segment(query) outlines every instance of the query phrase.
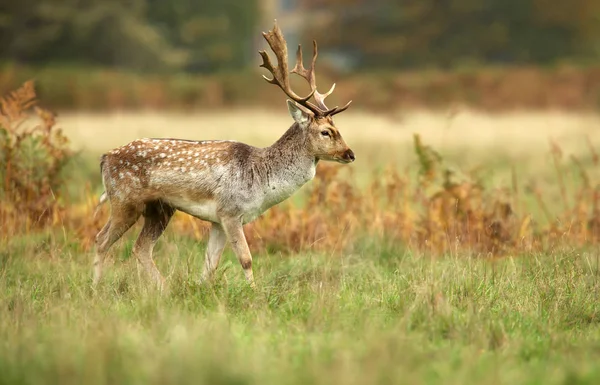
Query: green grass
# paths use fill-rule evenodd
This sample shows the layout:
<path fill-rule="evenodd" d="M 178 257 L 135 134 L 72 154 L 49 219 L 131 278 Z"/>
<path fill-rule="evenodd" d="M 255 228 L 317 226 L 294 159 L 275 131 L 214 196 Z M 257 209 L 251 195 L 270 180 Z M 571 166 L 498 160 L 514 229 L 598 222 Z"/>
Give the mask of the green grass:
<path fill-rule="evenodd" d="M 59 236 L 15 240 L 0 252 L 0 384 L 185 384 L 366 384 L 481 384 L 591 384 L 600 382 L 600 304 L 599 300 L 600 276 L 597 255 L 575 252 L 552 255 L 532 255 L 494 261 L 456 256 L 433 259 L 390 248 L 366 246 L 344 256 L 326 255 L 255 255 L 256 291 L 247 288 L 241 269 L 229 250 L 225 254 L 214 287 L 194 283 L 201 272 L 204 244 L 167 235 L 155 250 L 160 270 L 170 276 L 171 292 L 162 296 L 150 289 L 127 252 L 131 249 L 131 236 L 115 250 L 115 262 L 108 265 L 105 278 L 96 292 L 90 287 L 90 256 L 79 254 L 76 245 L 64 243 Z"/>

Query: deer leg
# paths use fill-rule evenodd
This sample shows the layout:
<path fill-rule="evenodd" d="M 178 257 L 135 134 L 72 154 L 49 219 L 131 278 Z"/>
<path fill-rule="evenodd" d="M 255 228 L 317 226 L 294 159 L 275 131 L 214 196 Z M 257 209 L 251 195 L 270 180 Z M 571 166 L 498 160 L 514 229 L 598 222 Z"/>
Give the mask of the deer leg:
<path fill-rule="evenodd" d="M 201 278 L 201 282 L 205 282 L 211 280 L 218 266 L 227 238 L 222 226 L 216 223 L 213 223 L 210 230 L 208 243 L 205 255 L 205 261 L 203 273 Z"/>
<path fill-rule="evenodd" d="M 246 240 L 241 221 L 237 218 L 233 219 L 222 220 L 222 225 L 228 238 L 233 250 L 237 257 L 244 271 L 246 279 L 252 287 L 255 287 L 252 268 L 252 257 Z"/>
<path fill-rule="evenodd" d="M 111 225 L 111 220 L 109 219 L 102 229 L 96 236 L 95 242 L 96 244 L 96 252 L 93 263 L 94 269 L 94 286 L 98 283 L 101 277 L 102 273 L 102 265 L 104 257 L 104 253 L 100 252 L 99 244 L 102 243 L 101 240 L 104 240 L 106 237 Z"/>
<path fill-rule="evenodd" d="M 101 231 L 97 234 L 95 242 L 96 244 L 96 254 L 94 260 L 94 275 L 93 284 L 97 286 L 102 274 L 102 264 L 111 246 L 123 236 L 135 223 L 141 214 L 139 207 L 134 206 L 130 206 L 121 209 L 113 210 L 110 218 Z"/>
<path fill-rule="evenodd" d="M 166 228 L 170 220 L 175 213 L 175 209 L 168 205 L 160 201 L 156 201 L 145 204 L 147 205 L 143 214 L 144 218 L 144 225 L 137 239 L 133 249 L 133 253 L 151 279 L 162 288 L 164 283 L 164 279 L 153 261 L 152 254 L 153 249 L 156 243 Z"/>

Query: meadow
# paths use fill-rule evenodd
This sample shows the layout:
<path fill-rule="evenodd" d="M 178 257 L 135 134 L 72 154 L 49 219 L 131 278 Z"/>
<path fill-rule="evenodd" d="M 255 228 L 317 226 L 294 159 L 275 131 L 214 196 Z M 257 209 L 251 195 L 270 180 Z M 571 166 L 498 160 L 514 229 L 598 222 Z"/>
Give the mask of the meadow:
<path fill-rule="evenodd" d="M 335 121 L 358 158 L 351 166 L 320 165 L 317 178 L 291 199 L 246 228 L 254 259 L 256 290 L 249 289 L 235 256 L 227 248 L 213 286 L 198 284 L 205 245 L 205 226 L 179 214 L 155 249 L 155 261 L 170 282 L 168 294 L 154 292 L 130 254 L 137 226 L 116 246 L 100 287 L 91 288 L 92 239 L 108 215 L 106 206 L 96 219 L 92 216 L 101 188 L 97 161 L 100 153 L 140 136 L 235 139 L 261 146 L 274 141 L 290 124 L 283 102 L 280 114 L 253 108 L 196 113 L 135 112 L 101 113 L 63 112 L 55 118 L 39 113 L 49 139 L 18 147 L 28 140 L 4 140 L 4 170 L 0 238 L 0 384 L 105 384 L 122 383 L 267 384 L 367 384 L 476 384 L 593 384 L 600 380 L 600 307 L 598 299 L 600 285 L 598 182 L 598 119 L 595 115 L 524 111 L 491 115 L 465 110 L 444 114 L 417 110 L 384 117 L 362 111 L 342 113 Z M 57 157 L 64 155 L 70 161 L 64 165 L 30 157 L 32 149 Z M 31 170 L 51 170 L 62 166 L 57 187 Z M 61 127 L 69 143 L 64 145 L 53 127 Z M 37 189 L 17 190 L 35 178 Z"/>

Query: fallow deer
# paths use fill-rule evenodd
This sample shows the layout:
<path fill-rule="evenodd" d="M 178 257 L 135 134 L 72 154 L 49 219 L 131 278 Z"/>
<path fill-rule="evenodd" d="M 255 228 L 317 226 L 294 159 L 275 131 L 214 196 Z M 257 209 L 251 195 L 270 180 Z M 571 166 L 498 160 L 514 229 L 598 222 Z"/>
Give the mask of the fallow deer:
<path fill-rule="evenodd" d="M 288 73 L 288 54 L 284 37 L 276 22 L 273 30 L 262 34 L 278 59 L 278 66 L 273 65 L 266 51 L 259 51 L 263 61 L 261 65 L 271 73 L 272 79 L 262 75 L 266 81 L 279 87 L 288 96 L 287 105 L 294 124 L 270 147 L 259 148 L 235 141 L 217 140 L 196 141 L 179 139 L 139 139 L 102 155 L 100 165 L 104 189 L 98 207 L 109 200 L 111 209 L 110 219 L 96 236 L 96 255 L 94 259 L 94 285 L 101 279 L 103 261 L 109 249 L 143 215 L 144 223 L 133 249 L 133 253 L 150 277 L 162 288 L 164 280 L 153 261 L 152 250 L 177 209 L 211 224 L 201 281 L 210 280 L 215 272 L 225 245 L 228 240 L 240 263 L 248 282 L 254 287 L 252 257 L 245 238 L 243 225 L 252 221 L 273 206 L 283 201 L 314 177 L 317 163 L 321 160 L 349 163 L 355 161 L 355 155 L 345 142 L 335 125 L 332 117 L 348 108 L 351 101 L 342 107 L 327 108 L 323 100 L 334 91 L 335 83 L 325 95 L 317 92 L 315 67 L 318 51 L 314 40 L 312 62 L 308 69 L 303 66 L 301 45 L 298 45 L 296 66 Z M 290 88 L 289 76 L 293 72 L 309 82 L 310 92 L 304 97 L 299 96 Z M 313 96 L 315 103 L 308 101 Z"/>

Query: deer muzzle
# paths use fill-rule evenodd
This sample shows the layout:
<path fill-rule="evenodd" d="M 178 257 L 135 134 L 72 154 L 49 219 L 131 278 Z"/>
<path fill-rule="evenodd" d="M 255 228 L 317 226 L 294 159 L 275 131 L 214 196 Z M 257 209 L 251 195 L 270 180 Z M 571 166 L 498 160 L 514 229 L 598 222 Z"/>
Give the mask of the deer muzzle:
<path fill-rule="evenodd" d="M 355 161 L 355 157 L 354 152 L 350 149 L 348 148 L 344 153 L 342 157 L 343 161 L 346 163 L 350 163 Z"/>

